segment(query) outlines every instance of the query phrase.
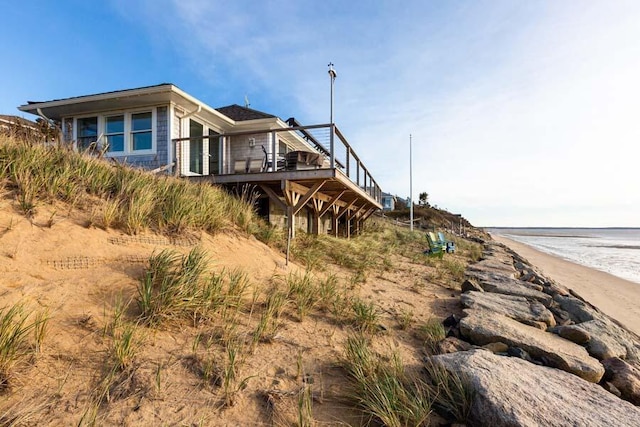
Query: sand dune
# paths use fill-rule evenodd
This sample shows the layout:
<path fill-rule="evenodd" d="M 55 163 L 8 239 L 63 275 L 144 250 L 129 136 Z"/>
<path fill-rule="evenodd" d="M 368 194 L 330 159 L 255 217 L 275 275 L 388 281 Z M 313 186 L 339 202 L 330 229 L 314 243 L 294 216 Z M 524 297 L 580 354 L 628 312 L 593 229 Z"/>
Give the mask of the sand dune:
<path fill-rule="evenodd" d="M 504 244 L 525 258 L 540 269 L 546 276 L 575 291 L 575 292 L 608 315 L 620 322 L 630 330 L 640 335 L 640 284 L 635 283 L 619 278 L 608 273 L 589 268 L 539 251 L 529 246 L 509 239 L 500 235 L 491 235 L 495 240 Z"/>

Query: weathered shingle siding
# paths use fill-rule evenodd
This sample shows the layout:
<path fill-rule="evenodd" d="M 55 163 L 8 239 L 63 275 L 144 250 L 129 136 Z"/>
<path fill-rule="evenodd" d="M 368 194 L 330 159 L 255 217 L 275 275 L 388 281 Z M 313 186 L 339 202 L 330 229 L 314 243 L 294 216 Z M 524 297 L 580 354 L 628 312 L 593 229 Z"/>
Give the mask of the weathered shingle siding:
<path fill-rule="evenodd" d="M 260 161 L 264 159 L 264 154 L 261 147 L 264 146 L 265 148 L 269 146 L 269 134 L 265 133 L 258 133 L 249 135 L 235 136 L 231 137 L 230 151 L 231 169 L 233 173 L 236 162 L 242 162 L 248 159 L 251 161 Z M 256 140 L 253 146 L 248 145 L 250 137 Z"/>
<path fill-rule="evenodd" d="M 169 160 L 169 137 L 170 133 L 169 126 L 169 119 L 168 115 L 169 111 L 168 107 L 164 106 L 165 107 L 158 107 L 156 119 L 157 123 L 157 132 L 156 139 L 158 160 L 159 160 L 161 166 L 166 165 Z"/>
<path fill-rule="evenodd" d="M 66 143 L 72 143 L 73 141 L 73 118 L 64 118 L 62 121 L 62 125 L 63 141 Z"/>

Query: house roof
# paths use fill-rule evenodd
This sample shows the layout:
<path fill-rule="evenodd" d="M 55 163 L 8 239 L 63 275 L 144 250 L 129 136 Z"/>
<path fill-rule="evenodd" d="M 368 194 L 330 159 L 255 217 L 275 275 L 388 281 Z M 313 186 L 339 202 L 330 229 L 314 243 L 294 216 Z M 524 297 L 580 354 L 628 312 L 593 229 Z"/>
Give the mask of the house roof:
<path fill-rule="evenodd" d="M 108 111 L 120 110 L 172 103 L 187 111 L 196 111 L 211 120 L 233 124 L 234 120 L 214 109 L 205 103 L 188 94 L 173 84 L 167 83 L 131 89 L 120 90 L 53 100 L 41 102 L 30 101 L 26 104 L 18 107 L 19 110 L 36 115 L 42 115 L 50 119 L 60 120 L 64 117 Z"/>
<path fill-rule="evenodd" d="M 137 92 L 141 90 L 149 89 L 154 88 L 160 88 L 164 86 L 176 86 L 169 83 L 162 83 L 156 85 L 146 86 L 138 88 L 110 91 L 87 95 L 56 99 L 48 101 L 27 101 L 27 104 L 20 107 L 20 108 L 35 104 L 40 104 L 58 102 L 70 101 L 75 100 L 82 101 L 83 98 L 89 98 L 113 94 L 117 94 L 126 96 L 126 92 Z"/>
<path fill-rule="evenodd" d="M 0 126 L 7 125 L 18 125 L 35 129 L 39 126 L 36 122 L 16 116 L 10 115 L 0 115 Z"/>
<path fill-rule="evenodd" d="M 227 106 L 218 108 L 215 109 L 222 114 L 236 121 L 243 121 L 260 119 L 271 118 L 275 118 L 276 116 L 256 110 L 245 107 L 235 104 Z"/>

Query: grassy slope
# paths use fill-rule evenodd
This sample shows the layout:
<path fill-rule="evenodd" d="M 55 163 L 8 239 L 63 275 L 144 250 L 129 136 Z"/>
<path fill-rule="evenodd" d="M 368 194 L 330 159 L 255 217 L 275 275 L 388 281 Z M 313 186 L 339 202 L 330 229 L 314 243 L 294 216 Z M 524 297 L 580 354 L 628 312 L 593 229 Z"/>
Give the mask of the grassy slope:
<path fill-rule="evenodd" d="M 169 178 L 158 178 L 58 150 L 46 151 L 0 139 L 0 264 L 3 307 L 20 303 L 34 325 L 39 312 L 49 317 L 38 353 L 35 330 L 29 330 L 17 346 L 19 356 L 3 375 L 7 382 L 0 399 L 0 416 L 3 424 L 32 425 L 108 424 L 209 425 L 309 425 L 314 423 L 362 425 L 374 418 L 392 424 L 399 413 L 404 422 L 418 422 L 404 412 L 416 402 L 391 404 L 392 419 L 387 419 L 368 390 L 369 384 L 390 383 L 391 373 L 415 395 L 434 391 L 414 378 L 421 376 L 421 357 L 441 334 L 433 320 L 458 311 L 457 295 L 465 264 L 479 256 L 479 247 L 459 239 L 460 253 L 440 259 L 426 258 L 422 253 L 424 238 L 382 223 L 370 225 L 364 234 L 349 240 L 301 235 L 293 244 L 294 263 L 287 267 L 279 250 L 283 235 L 258 221 L 247 204 L 210 187 L 192 185 Z M 366 375 L 359 376 L 352 352 L 360 341 L 372 352 Z M 373 398 L 359 403 L 353 392 Z M 144 298 L 144 277 L 151 292 Z M 423 413 L 428 414 L 433 398 L 429 398 Z M 270 243 L 271 248 L 256 240 L 255 235 Z M 426 423 L 439 418 L 426 415 Z M 397 357 L 403 361 L 390 368 Z"/>

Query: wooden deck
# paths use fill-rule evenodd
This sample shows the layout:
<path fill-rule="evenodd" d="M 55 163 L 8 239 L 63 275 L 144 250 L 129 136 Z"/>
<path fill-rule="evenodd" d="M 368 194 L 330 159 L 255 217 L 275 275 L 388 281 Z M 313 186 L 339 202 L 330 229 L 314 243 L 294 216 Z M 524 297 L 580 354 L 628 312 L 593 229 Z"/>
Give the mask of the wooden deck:
<path fill-rule="evenodd" d="M 345 236 L 349 237 L 352 230 L 357 233 L 366 219 L 382 207 L 373 189 L 367 191 L 352 181 L 342 172 L 336 169 L 315 169 L 305 170 L 231 174 L 194 177 L 189 177 L 190 181 L 207 182 L 223 185 L 232 185 L 253 184 L 269 197 L 270 202 L 274 203 L 287 213 L 289 224 L 293 224 L 293 218 L 305 207 L 309 208 L 313 215 L 312 230 L 317 233 L 320 219 L 327 215 L 331 216 L 333 233 L 338 236 L 338 222 L 342 218 L 348 224 L 345 228 Z"/>

